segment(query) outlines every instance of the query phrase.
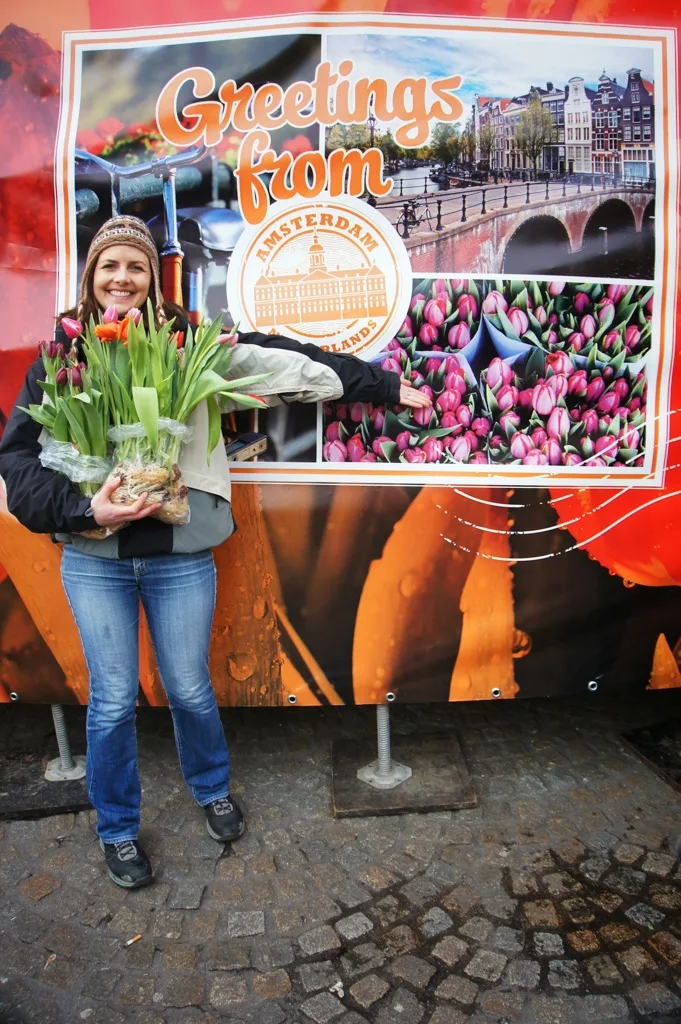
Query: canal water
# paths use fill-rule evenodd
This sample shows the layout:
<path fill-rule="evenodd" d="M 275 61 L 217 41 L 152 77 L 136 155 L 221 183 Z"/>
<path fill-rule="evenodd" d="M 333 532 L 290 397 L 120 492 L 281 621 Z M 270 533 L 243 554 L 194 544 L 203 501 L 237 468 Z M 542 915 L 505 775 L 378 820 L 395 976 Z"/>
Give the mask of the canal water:
<path fill-rule="evenodd" d="M 415 168 L 406 168 L 385 175 L 393 179 L 394 185 L 390 194 L 392 197 L 400 195 L 400 180 L 402 184 L 402 194 L 406 197 L 411 197 L 428 192 L 436 192 L 440 189 L 437 183 L 431 181 L 429 176 L 433 166 L 424 166 Z"/>

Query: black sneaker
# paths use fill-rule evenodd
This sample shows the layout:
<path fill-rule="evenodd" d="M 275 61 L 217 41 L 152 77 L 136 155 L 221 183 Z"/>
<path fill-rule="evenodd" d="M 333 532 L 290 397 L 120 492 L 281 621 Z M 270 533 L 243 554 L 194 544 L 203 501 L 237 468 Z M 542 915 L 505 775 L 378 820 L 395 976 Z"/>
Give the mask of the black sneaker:
<path fill-rule="evenodd" d="M 227 842 L 235 840 L 244 834 L 246 826 L 241 810 L 231 796 L 219 799 L 204 807 L 206 817 L 207 831 L 212 838 L 219 842 Z"/>
<path fill-rule="evenodd" d="M 148 858 L 138 841 L 130 840 L 110 844 L 103 842 L 100 838 L 100 847 L 104 853 L 110 879 L 116 884 L 125 888 L 136 888 L 149 884 L 153 878 L 153 871 Z"/>

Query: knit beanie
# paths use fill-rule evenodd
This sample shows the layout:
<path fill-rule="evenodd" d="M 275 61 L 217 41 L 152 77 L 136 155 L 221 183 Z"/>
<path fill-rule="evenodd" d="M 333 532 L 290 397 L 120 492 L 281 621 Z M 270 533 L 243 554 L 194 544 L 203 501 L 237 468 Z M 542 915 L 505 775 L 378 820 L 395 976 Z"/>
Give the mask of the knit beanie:
<path fill-rule="evenodd" d="M 131 245 L 142 251 L 149 259 L 156 303 L 155 312 L 157 323 L 163 323 L 166 319 L 163 308 L 164 301 L 161 289 L 159 256 L 152 235 L 144 222 L 138 217 L 123 215 L 111 219 L 104 223 L 95 235 L 89 248 L 81 282 L 78 304 L 78 316 L 81 316 L 84 303 L 97 259 L 102 251 L 111 246 L 122 244 Z"/>

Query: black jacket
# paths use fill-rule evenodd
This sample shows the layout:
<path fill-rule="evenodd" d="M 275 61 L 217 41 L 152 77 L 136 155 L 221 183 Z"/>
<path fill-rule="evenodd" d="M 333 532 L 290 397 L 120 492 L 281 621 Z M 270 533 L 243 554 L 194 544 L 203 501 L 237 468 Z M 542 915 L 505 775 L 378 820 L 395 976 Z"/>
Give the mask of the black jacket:
<path fill-rule="evenodd" d="M 37 533 L 82 533 L 95 525 L 89 512 L 91 503 L 65 476 L 43 467 L 39 460 L 41 426 L 18 407 L 41 403 L 43 392 L 36 382 L 45 378 L 42 360 L 38 358 L 29 368 L 23 386 L 0 441 L 0 475 L 5 483 L 8 509 L 26 528 Z M 352 401 L 395 404 L 399 401 L 400 382 L 397 374 L 384 371 L 355 357 L 328 353 L 311 344 L 300 344 L 285 337 L 248 333 L 239 335 L 239 343 L 298 352 L 327 365 L 336 373 L 342 385 L 345 399 Z M 119 534 L 119 557 L 138 557 L 172 551 L 172 526 L 149 518 L 132 523 Z M 64 343 L 67 349 L 70 343 L 58 324 L 54 340 Z"/>

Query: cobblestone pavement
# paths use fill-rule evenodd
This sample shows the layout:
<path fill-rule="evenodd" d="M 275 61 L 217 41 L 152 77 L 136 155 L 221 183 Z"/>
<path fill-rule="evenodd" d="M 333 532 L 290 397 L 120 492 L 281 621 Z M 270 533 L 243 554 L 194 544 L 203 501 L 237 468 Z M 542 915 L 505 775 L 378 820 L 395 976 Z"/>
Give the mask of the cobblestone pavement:
<path fill-rule="evenodd" d="M 156 867 L 156 884 L 128 893 L 107 881 L 90 813 L 4 823 L 0 851 L 0 1020 L 35 1024 L 178 1024 L 188 1022 L 395 1024 L 605 1024 L 681 1020 L 681 871 L 673 856 L 673 841 L 681 829 L 680 795 L 623 746 L 616 731 L 681 715 L 681 691 L 606 700 L 599 698 L 394 708 L 393 729 L 404 734 L 457 729 L 480 803 L 470 811 L 334 821 L 330 803 L 330 740 L 354 735 L 370 760 L 374 709 L 241 710 L 224 712 L 234 760 L 235 791 L 250 821 L 247 835 L 225 851 L 206 835 L 202 813 L 192 803 L 180 778 L 167 711 L 140 712 L 140 756 L 144 798 L 143 840 Z M 34 709 L 1 708 L 0 739 L 15 736 Z M 82 748 L 82 708 L 69 714 L 76 752 Z"/>

